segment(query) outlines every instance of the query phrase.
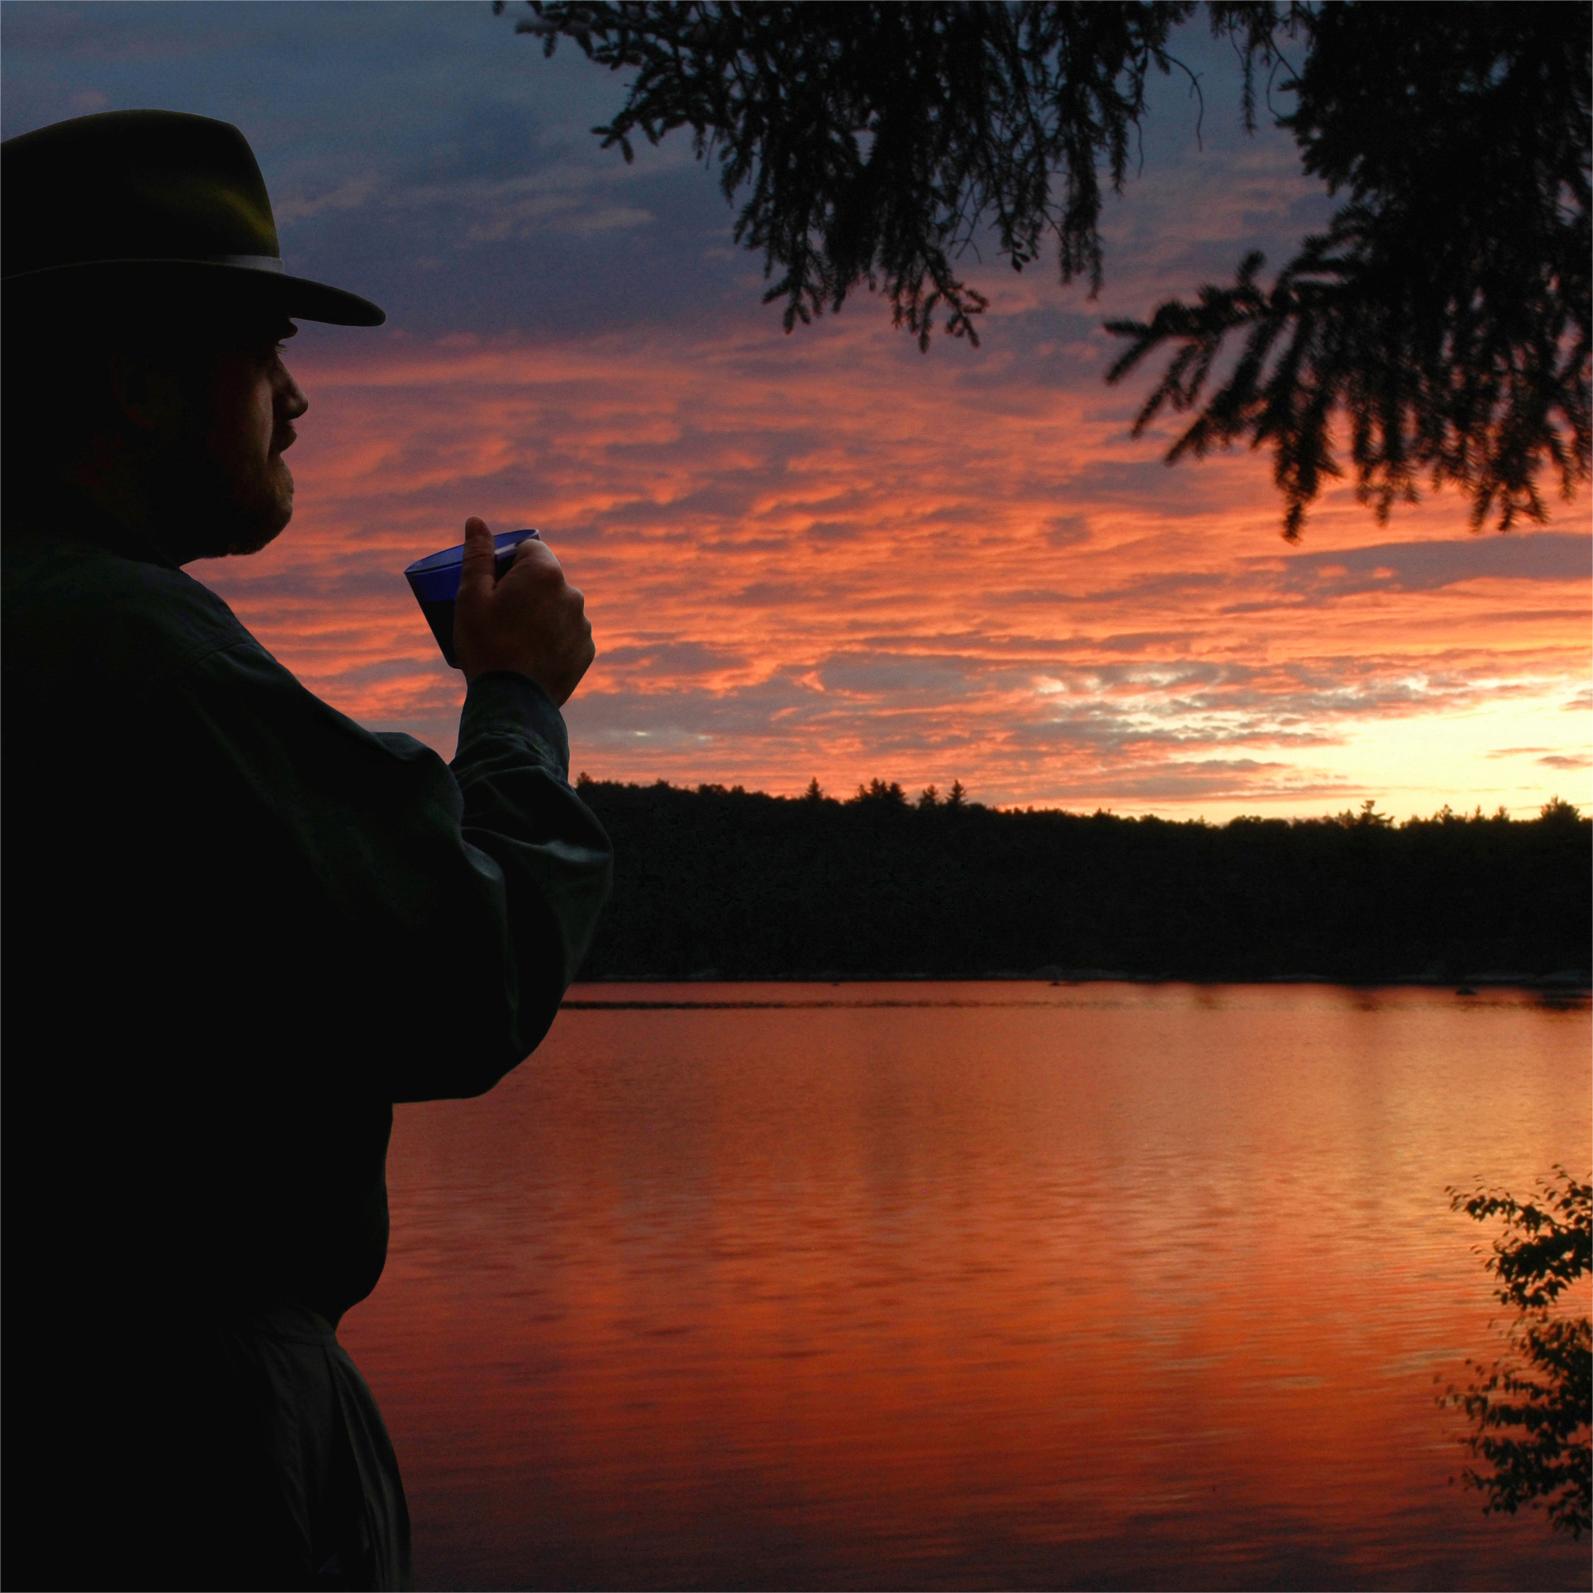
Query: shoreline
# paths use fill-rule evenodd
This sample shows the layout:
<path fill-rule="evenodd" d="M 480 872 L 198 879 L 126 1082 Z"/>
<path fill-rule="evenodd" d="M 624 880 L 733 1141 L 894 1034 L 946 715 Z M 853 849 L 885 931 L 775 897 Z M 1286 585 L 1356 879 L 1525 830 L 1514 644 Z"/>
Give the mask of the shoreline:
<path fill-rule="evenodd" d="M 1450 989 L 1462 994 L 1484 988 L 1516 988 L 1540 992 L 1593 993 L 1593 973 L 1570 969 L 1535 975 L 1516 971 L 1485 971 L 1464 976 L 1394 975 L 1354 979 L 1309 972 L 1268 975 L 1199 975 L 1174 971 L 1153 974 L 1113 970 L 1042 970 L 947 973 L 819 971 L 777 974 L 725 974 L 711 968 L 684 975 L 630 974 L 577 975 L 574 985 L 709 985 L 788 984 L 800 985 L 1018 983 L 1060 986 L 1102 983 L 1223 985 L 1271 985 L 1316 984 L 1351 989 L 1394 987 Z"/>

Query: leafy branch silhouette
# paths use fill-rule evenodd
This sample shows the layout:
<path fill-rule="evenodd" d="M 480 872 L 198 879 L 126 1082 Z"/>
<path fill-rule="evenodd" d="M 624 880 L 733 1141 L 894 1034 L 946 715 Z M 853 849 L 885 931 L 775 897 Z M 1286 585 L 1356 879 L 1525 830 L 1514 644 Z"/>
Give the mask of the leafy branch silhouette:
<path fill-rule="evenodd" d="M 1465 1482 L 1486 1494 L 1485 1513 L 1508 1513 L 1543 1504 L 1551 1527 L 1576 1539 L 1590 1527 L 1590 1398 L 1593 1367 L 1593 1326 L 1587 1313 L 1567 1312 L 1560 1304 L 1562 1293 L 1589 1271 L 1593 1231 L 1593 1182 L 1578 1182 L 1557 1165 L 1555 1181 L 1542 1184 L 1536 1199 L 1521 1203 L 1508 1193 L 1450 1191 L 1451 1207 L 1481 1222 L 1502 1217 L 1505 1227 L 1484 1264 L 1498 1281 L 1497 1298 L 1518 1313 L 1509 1333 L 1511 1354 L 1490 1366 L 1468 1360 L 1473 1376 L 1468 1389 L 1448 1388 L 1440 1402 L 1464 1411 L 1475 1429 L 1462 1440 L 1479 1464 L 1462 1472 Z"/>

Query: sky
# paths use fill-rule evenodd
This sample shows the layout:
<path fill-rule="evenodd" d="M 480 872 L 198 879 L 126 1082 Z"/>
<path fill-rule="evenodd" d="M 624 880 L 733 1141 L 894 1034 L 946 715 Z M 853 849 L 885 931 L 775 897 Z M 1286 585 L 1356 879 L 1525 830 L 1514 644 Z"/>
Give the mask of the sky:
<path fill-rule="evenodd" d="M 965 789 L 985 804 L 1200 818 L 1320 816 L 1371 801 L 1396 818 L 1480 807 L 1529 818 L 1554 795 L 1593 808 L 1588 496 L 1556 507 L 1548 526 L 1473 535 L 1459 494 L 1430 495 L 1380 526 L 1347 486 L 1319 499 L 1299 545 L 1286 543 L 1267 457 L 1245 451 L 1166 466 L 1171 427 L 1129 435 L 1150 377 L 1104 383 L 1118 345 L 1102 324 L 1224 279 L 1251 247 L 1275 264 L 1334 208 L 1278 128 L 1243 133 L 1233 58 L 1195 23 L 1173 45 L 1202 83 L 1203 112 L 1181 74 L 1158 82 L 1144 131 L 1143 166 L 1106 205 L 1104 291 L 1059 284 L 1054 256 L 1017 274 L 991 253 L 961 262 L 990 299 L 979 346 L 938 338 L 926 354 L 868 294 L 788 336 L 763 293 L 762 258 L 732 244 L 733 210 L 679 133 L 627 163 L 591 135 L 622 103 L 624 82 L 564 45 L 551 58 L 483 0 L 436 3 L 0 3 L 0 126 L 5 137 L 95 110 L 158 107 L 220 117 L 244 130 L 269 185 L 288 269 L 374 298 L 389 316 L 378 330 L 302 324 L 287 362 L 311 402 L 289 462 L 298 487 L 292 525 L 262 554 L 189 566 L 311 690 L 372 729 L 404 730 L 451 755 L 463 680 L 441 660 L 400 572 L 413 559 L 460 540 L 470 514 L 499 530 L 536 525 L 585 596 L 599 656 L 566 712 L 575 770 L 599 779 L 800 793 L 814 777 L 834 796 L 874 779 Z"/>

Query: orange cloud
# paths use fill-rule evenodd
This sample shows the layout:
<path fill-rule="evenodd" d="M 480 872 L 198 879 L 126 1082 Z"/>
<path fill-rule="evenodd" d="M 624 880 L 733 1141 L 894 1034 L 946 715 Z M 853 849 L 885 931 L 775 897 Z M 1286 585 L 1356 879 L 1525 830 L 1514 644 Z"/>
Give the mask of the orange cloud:
<path fill-rule="evenodd" d="M 435 654 L 399 572 L 412 558 L 459 538 L 468 513 L 500 528 L 537 524 L 588 597 L 600 658 L 568 712 L 577 766 L 603 778 L 735 783 L 790 794 L 814 775 L 834 791 L 879 774 L 910 786 L 958 779 L 987 802 L 1180 813 L 1317 812 L 1367 794 L 1398 814 L 1480 802 L 1530 809 L 1555 792 L 1586 802 L 1588 569 L 1584 502 L 1539 532 L 1472 538 L 1457 498 L 1429 500 L 1379 529 L 1347 490 L 1323 500 L 1300 548 L 1278 538 L 1279 506 L 1260 460 L 1239 455 L 1165 468 L 1155 440 L 1127 436 L 1137 395 L 1100 385 L 1107 339 L 1098 329 L 1018 346 L 1029 321 L 1055 334 L 1058 318 L 1017 308 L 980 349 L 940 347 L 927 356 L 863 318 L 833 317 L 788 340 L 754 325 L 549 343 L 522 338 L 373 336 L 365 348 L 318 356 L 310 329 L 295 368 L 312 401 L 293 457 L 301 503 L 292 529 L 264 555 L 200 570 L 306 684 L 358 718 L 451 748 L 460 683 Z M 1492 755 L 1528 740 L 1545 748 L 1535 761 Z M 1385 730 L 1420 725 L 1404 758 Z"/>

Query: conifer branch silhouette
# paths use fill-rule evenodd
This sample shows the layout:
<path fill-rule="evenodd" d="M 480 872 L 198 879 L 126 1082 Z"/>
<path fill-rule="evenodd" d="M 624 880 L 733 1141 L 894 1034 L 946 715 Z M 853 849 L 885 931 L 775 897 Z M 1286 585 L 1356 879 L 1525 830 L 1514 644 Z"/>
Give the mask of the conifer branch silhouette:
<path fill-rule="evenodd" d="M 1247 250 L 1232 282 L 1164 303 L 1147 319 L 1107 323 L 1127 345 L 1107 374 L 1116 383 L 1156 356 L 1166 361 L 1133 425 L 1137 436 L 1164 414 L 1191 417 L 1166 451 L 1170 463 L 1240 444 L 1269 449 L 1291 541 L 1326 484 L 1352 470 L 1357 494 L 1383 524 L 1394 506 L 1449 483 L 1468 496 L 1473 529 L 1547 519 L 1546 478 L 1568 499 L 1589 476 L 1589 85 L 1591 25 L 1585 7 L 1492 2 L 1389 6 L 1212 0 L 1204 9 L 1212 35 L 1229 39 L 1240 65 L 1242 124 L 1256 129 L 1258 69 L 1265 69 L 1267 109 L 1298 141 L 1304 168 L 1346 202 L 1264 286 L 1262 254 Z M 764 256 L 765 303 L 778 303 L 788 333 L 865 290 L 888 297 L 893 321 L 927 351 L 937 332 L 975 344 L 987 299 L 956 263 L 984 235 L 1017 272 L 1053 250 L 1059 282 L 1101 291 L 1103 178 L 1121 192 L 1153 72 L 1192 71 L 1168 49 L 1170 32 L 1200 9 L 1190 0 L 1149 3 L 793 3 L 531 0 L 515 31 L 541 37 L 545 55 L 567 38 L 598 66 L 633 72 L 621 110 L 595 134 L 631 160 L 635 144 L 685 127 L 736 211 L 734 239 Z M 1273 91 L 1294 97 L 1293 111 L 1276 112 Z"/>

